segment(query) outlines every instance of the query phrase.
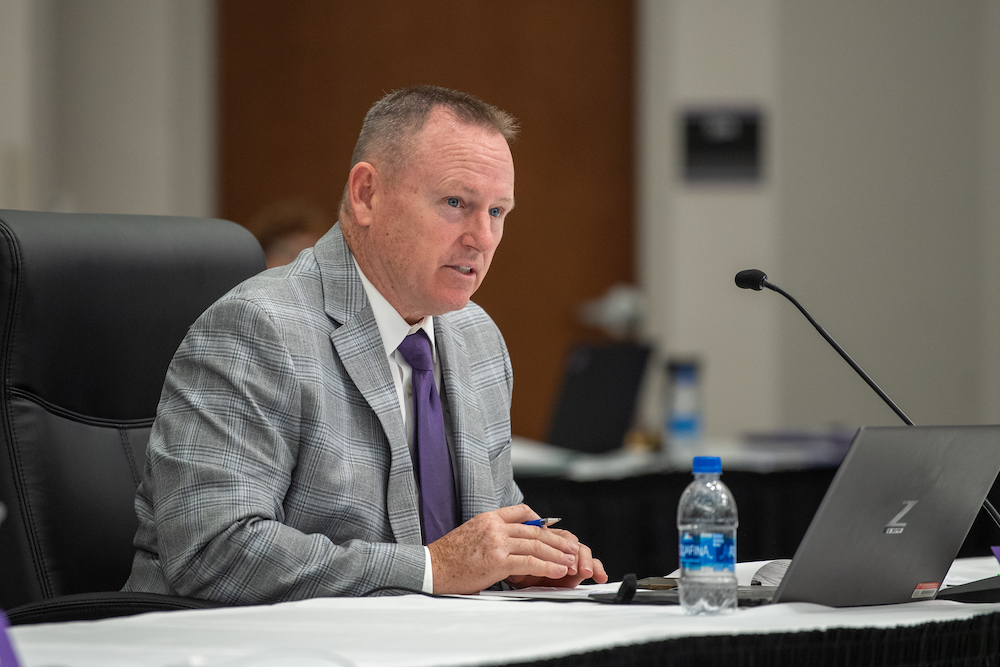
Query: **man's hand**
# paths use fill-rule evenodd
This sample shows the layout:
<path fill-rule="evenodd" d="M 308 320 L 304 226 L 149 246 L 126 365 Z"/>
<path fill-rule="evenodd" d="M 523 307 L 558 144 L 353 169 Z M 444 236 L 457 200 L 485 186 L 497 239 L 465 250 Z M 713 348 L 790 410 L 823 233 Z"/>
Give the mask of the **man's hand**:
<path fill-rule="evenodd" d="M 591 576 L 607 578 L 600 562 L 592 558 L 589 548 L 581 545 L 576 537 L 567 531 L 523 525 L 524 521 L 540 518 L 527 505 L 517 505 L 479 514 L 430 545 L 435 593 L 475 593 L 501 580 L 517 581 L 514 585 L 524 586 L 533 584 L 574 586 L 584 579 Z"/>
<path fill-rule="evenodd" d="M 593 558 L 591 549 L 580 543 L 576 565 L 572 566 L 566 576 L 559 579 L 553 579 L 542 577 L 535 577 L 528 575 L 513 575 L 507 578 L 506 582 L 515 588 L 522 588 L 532 586 L 542 586 L 575 587 L 585 580 L 591 578 L 598 583 L 605 583 L 609 580 L 602 563 L 599 559 Z M 570 533 L 555 529 L 548 529 L 554 532 Z"/>

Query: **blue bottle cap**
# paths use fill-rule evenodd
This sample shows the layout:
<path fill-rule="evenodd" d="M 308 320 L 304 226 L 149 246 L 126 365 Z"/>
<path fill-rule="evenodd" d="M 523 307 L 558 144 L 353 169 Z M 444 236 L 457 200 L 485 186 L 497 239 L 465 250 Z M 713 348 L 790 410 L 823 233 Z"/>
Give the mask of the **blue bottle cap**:
<path fill-rule="evenodd" d="M 698 456 L 693 459 L 693 474 L 706 473 L 717 473 L 721 474 L 722 470 L 720 457 L 714 456 Z"/>
<path fill-rule="evenodd" d="M 674 381 L 686 383 L 693 383 L 697 382 L 697 366 L 692 363 L 671 363 L 669 370 Z"/>

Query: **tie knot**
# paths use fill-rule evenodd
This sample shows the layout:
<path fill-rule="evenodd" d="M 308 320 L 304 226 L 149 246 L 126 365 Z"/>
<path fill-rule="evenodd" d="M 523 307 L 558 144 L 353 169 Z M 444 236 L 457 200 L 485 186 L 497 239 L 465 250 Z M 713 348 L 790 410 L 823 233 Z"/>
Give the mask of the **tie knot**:
<path fill-rule="evenodd" d="M 430 342 L 425 331 L 421 329 L 414 333 L 407 336 L 401 344 L 397 348 L 401 353 L 406 361 L 413 369 L 423 371 L 433 371 L 433 360 Z"/>

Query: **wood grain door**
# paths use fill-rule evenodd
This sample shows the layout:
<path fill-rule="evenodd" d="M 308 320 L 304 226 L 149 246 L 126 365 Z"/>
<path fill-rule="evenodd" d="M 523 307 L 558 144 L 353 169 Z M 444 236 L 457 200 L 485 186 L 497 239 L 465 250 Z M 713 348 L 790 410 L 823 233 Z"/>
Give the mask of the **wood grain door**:
<path fill-rule="evenodd" d="M 387 91 L 425 82 L 468 91 L 514 114 L 522 124 L 521 136 L 514 146 L 517 208 L 507 219 L 504 236 L 490 272 L 474 299 L 491 314 L 505 335 L 515 367 L 515 388 L 512 414 L 514 434 L 543 439 L 571 344 L 600 336 L 577 323 L 579 304 L 633 278 L 633 5 L 627 0 L 376 0 L 362 3 L 333 0 L 219 0 L 219 199 L 221 216 L 246 224 L 258 210 L 284 198 L 304 198 L 335 216 L 354 144 L 366 109 Z"/>

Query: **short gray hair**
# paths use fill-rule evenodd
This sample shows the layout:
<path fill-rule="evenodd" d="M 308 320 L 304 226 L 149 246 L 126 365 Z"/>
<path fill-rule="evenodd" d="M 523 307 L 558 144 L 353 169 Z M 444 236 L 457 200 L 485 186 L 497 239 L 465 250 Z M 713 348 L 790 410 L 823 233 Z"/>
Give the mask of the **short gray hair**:
<path fill-rule="evenodd" d="M 421 129 L 434 109 L 438 107 L 444 107 L 466 123 L 499 133 L 510 143 L 515 140 L 519 128 L 517 122 L 510 114 L 467 93 L 436 86 L 424 85 L 393 91 L 374 104 L 367 113 L 351 159 L 351 169 L 359 162 L 375 159 L 380 163 L 376 166 L 391 179 L 413 154 L 412 140 Z"/>

